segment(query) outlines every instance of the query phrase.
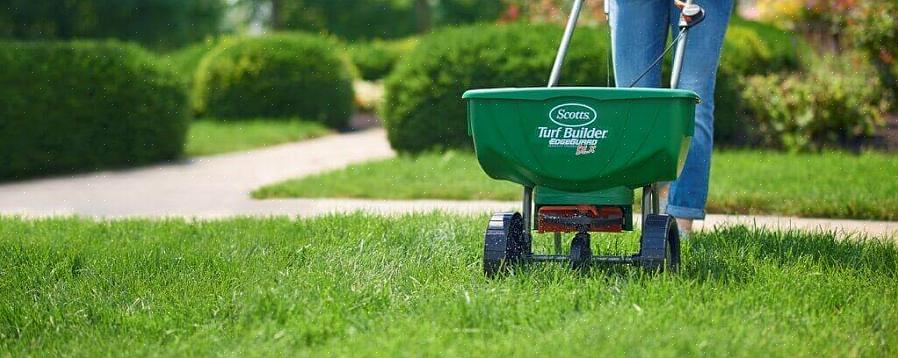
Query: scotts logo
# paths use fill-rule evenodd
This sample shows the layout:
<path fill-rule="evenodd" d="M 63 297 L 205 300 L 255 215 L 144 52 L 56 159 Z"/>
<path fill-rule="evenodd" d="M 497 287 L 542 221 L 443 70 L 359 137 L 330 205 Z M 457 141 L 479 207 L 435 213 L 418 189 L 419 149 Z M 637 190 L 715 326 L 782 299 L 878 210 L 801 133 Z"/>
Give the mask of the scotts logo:
<path fill-rule="evenodd" d="M 549 111 L 549 119 L 556 124 L 567 127 L 582 127 L 593 123 L 597 118 L 597 111 L 586 105 L 578 103 L 567 103 L 556 106 Z"/>

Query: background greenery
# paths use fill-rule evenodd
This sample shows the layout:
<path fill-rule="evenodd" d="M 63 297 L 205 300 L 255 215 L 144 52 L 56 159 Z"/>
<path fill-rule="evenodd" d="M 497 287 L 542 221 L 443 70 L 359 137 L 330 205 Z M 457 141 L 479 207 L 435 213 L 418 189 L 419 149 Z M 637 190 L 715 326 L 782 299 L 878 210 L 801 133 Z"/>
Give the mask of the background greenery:
<path fill-rule="evenodd" d="M 434 27 L 483 21 L 494 21 L 504 8 L 504 4 L 497 0 L 343 0 L 339 1 L 325 0 L 243 0 L 255 10 L 261 6 L 269 9 L 268 25 L 275 30 L 299 30 L 326 33 L 350 40 L 368 40 L 378 38 L 384 39 L 404 37 L 417 33 L 426 32 Z"/>
<path fill-rule="evenodd" d="M 348 61 L 336 50 L 337 42 L 318 36 L 299 33 L 284 33 L 255 37 L 237 38 L 223 42 L 210 51 L 199 64 L 193 84 L 194 111 L 198 114 L 227 119 L 251 118 L 255 117 L 282 118 L 302 117 L 339 129 L 347 124 L 353 109 L 353 95 L 352 80 Z"/>
<path fill-rule="evenodd" d="M 220 32 L 227 5 L 226 0 L 81 0 L 75 1 L 53 0 L 0 0 L 0 38 L 10 38 L 32 40 L 44 39 L 109 38 L 133 41 L 155 49 L 172 49 L 200 40 Z"/>
<path fill-rule="evenodd" d="M 0 42 L 0 96 L 3 100 L 0 113 L 0 179 L 15 179 L 42 174 L 64 173 L 115 167 L 131 166 L 176 158 L 182 154 L 188 122 L 187 97 L 183 82 L 173 73 L 157 65 L 152 55 L 134 45 L 112 42 L 77 41 L 73 42 Z"/>
<path fill-rule="evenodd" d="M 190 90 L 192 110 L 177 110 L 212 119 L 303 118 L 342 128 L 352 110 L 369 111 L 382 93 L 379 82 L 386 76 L 386 100 L 377 113 L 385 119 L 394 148 L 411 153 L 436 149 L 470 147 L 464 128 L 462 90 L 477 87 L 544 85 L 570 1 L 410 0 L 287 1 L 283 0 L 126 0 L 44 1 L 0 0 L 0 38 L 40 40 L 90 38 L 116 38 L 137 42 L 158 52 L 145 58 L 174 72 Z M 896 46 L 898 3 L 861 0 L 848 7 L 839 1 L 784 0 L 780 2 L 758 1 L 762 23 L 735 18 L 728 32 L 717 85 L 715 136 L 717 145 L 815 151 L 836 147 L 857 151 L 895 136 L 887 131 L 896 87 Z M 589 1 L 562 80 L 567 84 L 607 85 L 607 36 L 600 1 Z M 245 34 L 294 28 L 312 33 L 270 35 L 253 38 Z M 350 81 L 372 81 L 354 101 Z M 293 53 L 313 53 L 323 64 L 302 55 L 293 57 Z M 211 66 L 197 72 L 206 59 Z M 492 23 L 468 26 L 474 22 Z"/>

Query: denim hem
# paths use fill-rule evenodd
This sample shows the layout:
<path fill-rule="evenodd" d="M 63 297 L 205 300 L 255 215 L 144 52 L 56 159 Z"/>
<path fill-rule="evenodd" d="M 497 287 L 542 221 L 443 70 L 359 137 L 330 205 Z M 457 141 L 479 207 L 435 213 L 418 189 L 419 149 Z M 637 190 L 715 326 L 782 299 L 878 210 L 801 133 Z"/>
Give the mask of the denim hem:
<path fill-rule="evenodd" d="M 670 205 L 668 204 L 666 212 L 670 215 L 676 218 L 684 219 L 703 220 L 706 214 L 704 209 L 700 209 L 692 208 Z"/>

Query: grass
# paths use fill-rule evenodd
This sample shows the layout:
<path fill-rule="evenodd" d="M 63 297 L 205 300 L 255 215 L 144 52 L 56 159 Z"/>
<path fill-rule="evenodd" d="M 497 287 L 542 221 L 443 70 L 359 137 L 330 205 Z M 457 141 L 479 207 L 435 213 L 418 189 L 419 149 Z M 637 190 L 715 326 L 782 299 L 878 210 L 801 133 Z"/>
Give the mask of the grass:
<path fill-rule="evenodd" d="M 198 156 L 245 150 L 317 137 L 330 133 L 331 131 L 321 124 L 306 121 L 294 120 L 253 119 L 235 121 L 224 121 L 213 119 L 199 119 L 192 122 L 188 134 L 185 152 L 190 156 Z"/>
<path fill-rule="evenodd" d="M 898 220 L 898 156 L 879 153 L 866 153 L 859 155 L 840 153 L 810 154 L 791 154 L 772 152 L 725 151 L 716 153 L 713 159 L 708 207 L 708 211 L 716 213 L 771 214 L 818 217 L 884 220 Z M 269 185 L 255 191 L 252 196 L 259 199 L 290 197 L 344 197 L 398 199 L 516 200 L 521 196 L 519 185 L 492 180 L 485 175 L 471 154 L 455 152 L 445 154 L 429 154 L 416 157 L 402 157 L 350 166 L 344 169 Z"/>
<path fill-rule="evenodd" d="M 612 356 L 896 356 L 898 349 L 898 246 L 882 241 L 837 241 L 833 236 L 754 231 L 739 227 L 694 236 L 683 246 L 684 263 L 678 275 L 648 275 L 635 268 L 597 269 L 577 275 L 558 265 L 530 266 L 500 280 L 487 280 L 480 274 L 481 236 L 487 219 L 433 214 L 386 218 L 358 214 L 306 220 L 254 219 L 185 222 L 180 220 L 96 222 L 76 219 L 27 220 L 7 218 L 0 221 L 0 355 L 129 356 L 133 355 L 448 356 L 571 356 L 593 351 Z M 634 248 L 635 235 L 620 235 L 598 241 L 604 252 Z"/>
<path fill-rule="evenodd" d="M 469 153 L 449 152 L 445 154 L 426 154 L 414 157 L 402 157 L 353 165 L 346 168 L 266 186 L 253 192 L 252 196 L 258 199 L 292 197 L 337 197 L 399 199 L 518 200 L 521 191 L 517 185 L 506 182 L 492 180 L 483 173 L 476 161 Z"/>

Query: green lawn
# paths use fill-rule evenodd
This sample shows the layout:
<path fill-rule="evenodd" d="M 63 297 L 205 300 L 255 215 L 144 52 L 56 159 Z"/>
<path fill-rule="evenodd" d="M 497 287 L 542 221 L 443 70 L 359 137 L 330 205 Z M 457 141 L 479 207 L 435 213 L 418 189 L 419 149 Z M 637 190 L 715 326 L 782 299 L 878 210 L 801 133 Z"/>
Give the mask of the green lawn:
<path fill-rule="evenodd" d="M 623 356 L 896 356 L 898 349 L 898 249 L 891 241 L 838 241 L 829 235 L 777 234 L 737 228 L 693 236 L 685 243 L 680 274 L 650 276 L 635 268 L 597 269 L 578 275 L 559 265 L 532 266 L 502 280 L 485 280 L 480 271 L 481 239 L 487 219 L 435 214 L 385 218 L 359 214 L 309 220 L 249 219 L 186 222 L 181 220 L 96 222 L 76 219 L 29 220 L 0 218 L 0 356 L 263 355 L 292 356 L 575 356 L 592 355 Z M 604 251 L 634 247 L 634 235 L 599 240 Z"/>
<path fill-rule="evenodd" d="M 296 120 L 251 119 L 236 121 L 224 121 L 212 119 L 199 119 L 192 122 L 188 134 L 185 152 L 189 156 L 198 156 L 245 150 L 316 137 L 331 133 L 329 129 L 318 123 Z"/>
<path fill-rule="evenodd" d="M 708 210 L 715 213 L 776 214 L 815 217 L 898 220 L 898 156 L 878 153 L 856 155 L 841 153 L 813 154 L 789 154 L 773 152 L 724 151 L 715 153 L 712 169 Z M 492 180 L 485 175 L 471 154 L 455 152 L 444 154 L 430 154 L 417 157 L 402 157 L 350 166 L 344 169 L 270 185 L 259 189 L 252 194 L 256 198 L 305 197 L 341 197 L 407 199 L 429 198 L 466 200 L 473 199 L 518 200 L 521 194 L 518 185 Z"/>

